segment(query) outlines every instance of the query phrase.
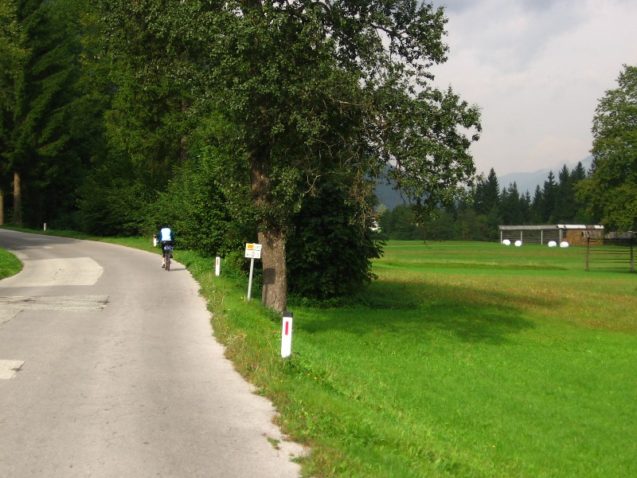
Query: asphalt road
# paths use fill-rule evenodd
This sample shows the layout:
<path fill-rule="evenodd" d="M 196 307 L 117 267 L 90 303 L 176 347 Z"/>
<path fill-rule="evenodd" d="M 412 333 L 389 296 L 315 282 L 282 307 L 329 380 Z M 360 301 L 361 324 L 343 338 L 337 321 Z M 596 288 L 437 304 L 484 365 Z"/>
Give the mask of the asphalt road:
<path fill-rule="evenodd" d="M 300 469 L 289 457 L 302 451 L 297 445 L 283 441 L 276 447 L 272 445 L 283 438 L 272 422 L 274 411 L 270 402 L 252 393 L 251 387 L 235 372 L 212 335 L 209 312 L 198 292 L 198 285 L 179 262 L 170 272 L 162 270 L 160 256 L 115 245 L 0 230 L 0 246 L 11 250 L 25 263 L 23 272 L 0 282 L 0 477 L 296 477 Z"/>

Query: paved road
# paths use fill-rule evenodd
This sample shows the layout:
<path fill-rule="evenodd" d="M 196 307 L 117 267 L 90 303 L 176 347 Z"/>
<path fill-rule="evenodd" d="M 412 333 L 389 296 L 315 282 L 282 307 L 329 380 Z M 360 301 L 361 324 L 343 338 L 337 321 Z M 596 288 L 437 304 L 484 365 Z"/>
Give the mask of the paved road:
<path fill-rule="evenodd" d="M 170 272 L 162 271 L 160 256 L 109 244 L 24 234 L 0 229 L 0 246 L 13 251 L 25 263 L 23 272 L 0 282 L 0 477 L 297 477 L 299 466 L 290 461 L 290 453 L 300 453 L 300 447 L 285 442 L 277 449 L 269 442 L 282 439 L 272 420 L 274 413 L 270 402 L 254 394 L 223 356 L 223 349 L 212 339 L 208 313 L 195 281 L 178 262 Z"/>

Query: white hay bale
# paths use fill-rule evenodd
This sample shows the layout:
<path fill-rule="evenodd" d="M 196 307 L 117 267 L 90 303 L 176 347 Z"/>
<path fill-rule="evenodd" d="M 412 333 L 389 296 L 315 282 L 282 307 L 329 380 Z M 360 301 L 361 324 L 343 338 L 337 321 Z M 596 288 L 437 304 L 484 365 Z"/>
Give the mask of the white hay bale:
<path fill-rule="evenodd" d="M 560 242 L 560 247 L 563 248 L 567 248 L 569 247 L 569 243 L 567 241 L 564 241 Z"/>
<path fill-rule="evenodd" d="M 508 239 L 504 239 L 502 242 L 502 244 L 506 246 L 510 246 L 511 245 L 511 241 Z"/>
<path fill-rule="evenodd" d="M 520 240 L 516 240 L 515 243 L 514 243 L 516 247 L 521 247 L 522 245 L 522 241 Z"/>
<path fill-rule="evenodd" d="M 553 247 L 557 247 L 557 242 L 552 240 L 548 242 L 548 247 L 552 248 Z"/>

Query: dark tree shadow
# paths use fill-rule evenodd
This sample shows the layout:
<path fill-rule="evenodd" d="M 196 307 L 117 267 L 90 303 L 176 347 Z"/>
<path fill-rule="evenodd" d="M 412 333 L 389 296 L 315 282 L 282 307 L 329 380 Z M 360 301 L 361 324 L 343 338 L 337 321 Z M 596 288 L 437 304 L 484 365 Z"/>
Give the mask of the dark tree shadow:
<path fill-rule="evenodd" d="M 372 285 L 354 301 L 341 307 L 321 309 L 319 313 L 320 318 L 309 321 L 298 320 L 294 327 L 312 334 L 338 330 L 358 335 L 373 334 L 377 332 L 403 334 L 409 333 L 426 336 L 433 331 L 446 331 L 463 341 L 499 344 L 506 343 L 510 335 L 535 327 L 533 322 L 523 317 L 525 309 L 531 306 L 553 307 L 558 305 L 557 301 L 518 293 L 486 291 L 480 289 L 436 284 L 416 284 L 404 282 L 379 282 Z"/>
<path fill-rule="evenodd" d="M 60 245 L 73 244 L 78 242 L 78 239 L 49 235 L 43 235 L 35 233 L 23 233 L 14 231 L 7 229 L 0 229 L 0 247 L 12 250 L 24 250 L 45 245 Z"/>

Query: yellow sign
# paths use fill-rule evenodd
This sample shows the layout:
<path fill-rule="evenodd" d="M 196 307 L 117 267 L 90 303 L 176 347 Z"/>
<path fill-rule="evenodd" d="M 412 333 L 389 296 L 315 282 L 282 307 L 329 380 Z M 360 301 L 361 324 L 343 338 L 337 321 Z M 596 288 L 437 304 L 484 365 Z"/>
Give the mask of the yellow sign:
<path fill-rule="evenodd" d="M 260 259 L 261 257 L 261 252 L 262 246 L 261 244 L 253 243 L 246 243 L 245 253 L 244 257 L 246 258 L 255 259 Z"/>

